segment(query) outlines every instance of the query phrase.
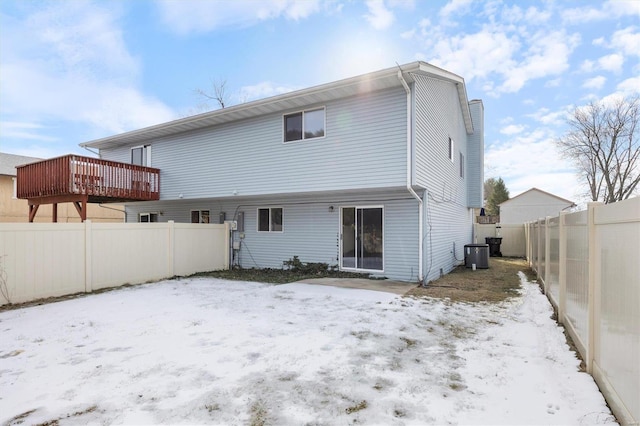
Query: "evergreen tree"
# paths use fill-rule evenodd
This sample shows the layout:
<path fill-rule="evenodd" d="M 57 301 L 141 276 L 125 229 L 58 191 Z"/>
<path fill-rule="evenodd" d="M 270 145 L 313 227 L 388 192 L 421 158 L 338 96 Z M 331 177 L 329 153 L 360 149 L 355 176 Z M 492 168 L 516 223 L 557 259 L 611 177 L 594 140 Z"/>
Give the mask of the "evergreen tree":
<path fill-rule="evenodd" d="M 490 178 L 485 183 L 491 188 L 488 195 L 486 203 L 486 210 L 488 215 L 499 215 L 499 204 L 509 199 L 509 192 L 502 178 L 499 177 L 498 179 Z"/>

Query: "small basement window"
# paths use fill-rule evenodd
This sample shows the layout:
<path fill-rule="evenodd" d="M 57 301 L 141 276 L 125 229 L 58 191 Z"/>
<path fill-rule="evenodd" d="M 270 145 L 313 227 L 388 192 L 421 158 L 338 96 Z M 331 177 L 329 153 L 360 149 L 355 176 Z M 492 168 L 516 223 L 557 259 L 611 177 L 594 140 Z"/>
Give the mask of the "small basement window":
<path fill-rule="evenodd" d="M 304 111 L 286 115 L 284 117 L 284 141 L 288 142 L 323 137 L 325 136 L 325 108 L 321 108 L 319 109 Z"/>
<path fill-rule="evenodd" d="M 210 223 L 210 211 L 208 210 L 192 210 L 191 213 L 191 223 Z"/>
<path fill-rule="evenodd" d="M 139 222 L 143 223 L 154 222 L 158 222 L 158 214 L 156 213 L 140 213 L 139 216 Z"/>
<path fill-rule="evenodd" d="M 259 208 L 258 211 L 257 227 L 258 232 L 283 232 L 283 208 L 275 207 L 277 208 Z"/>

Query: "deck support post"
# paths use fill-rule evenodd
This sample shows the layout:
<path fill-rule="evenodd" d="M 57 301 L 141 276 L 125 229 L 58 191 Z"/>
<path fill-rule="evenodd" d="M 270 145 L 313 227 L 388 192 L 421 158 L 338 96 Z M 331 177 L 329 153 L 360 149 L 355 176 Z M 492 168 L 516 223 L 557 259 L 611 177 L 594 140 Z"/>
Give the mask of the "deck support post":
<path fill-rule="evenodd" d="M 29 221 L 30 223 L 33 222 L 39 207 L 39 204 L 33 205 L 35 204 L 29 204 Z"/>
<path fill-rule="evenodd" d="M 53 203 L 52 206 L 52 221 L 53 223 L 57 223 L 58 219 L 58 205 L 57 203 Z"/>
<path fill-rule="evenodd" d="M 80 216 L 82 222 L 86 222 L 87 212 L 87 201 L 86 197 L 79 201 L 74 201 L 73 204 L 77 211 Z"/>

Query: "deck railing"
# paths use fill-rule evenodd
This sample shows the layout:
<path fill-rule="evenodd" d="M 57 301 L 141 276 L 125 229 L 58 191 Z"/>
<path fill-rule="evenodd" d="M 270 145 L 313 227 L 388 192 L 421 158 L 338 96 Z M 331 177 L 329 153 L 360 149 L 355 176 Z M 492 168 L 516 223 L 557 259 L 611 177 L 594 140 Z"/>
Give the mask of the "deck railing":
<path fill-rule="evenodd" d="M 67 155 L 17 167 L 17 197 L 23 199 L 31 199 L 71 195 L 84 195 L 95 198 L 121 200 L 137 200 L 142 201 L 159 199 L 159 169 L 75 155 Z"/>

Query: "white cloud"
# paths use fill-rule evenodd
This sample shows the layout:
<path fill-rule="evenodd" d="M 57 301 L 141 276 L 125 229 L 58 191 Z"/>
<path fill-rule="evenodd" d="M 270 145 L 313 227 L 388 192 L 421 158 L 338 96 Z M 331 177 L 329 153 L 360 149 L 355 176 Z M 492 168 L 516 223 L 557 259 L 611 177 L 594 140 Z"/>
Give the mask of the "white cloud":
<path fill-rule="evenodd" d="M 40 132 L 47 131 L 42 125 L 36 123 L 24 122 L 0 121 L 0 134 L 2 134 L 3 138 L 7 138 L 25 140 L 32 140 L 44 142 L 49 142 L 56 141 L 57 138 L 41 134 Z"/>
<path fill-rule="evenodd" d="M 512 135 L 520 133 L 525 129 L 525 125 L 520 125 L 510 124 L 500 130 L 500 133 L 508 135 Z"/>
<path fill-rule="evenodd" d="M 466 11 L 471 4 L 472 0 L 452 0 L 444 6 L 439 13 L 442 17 L 447 17 L 453 14 L 457 13 L 462 10 Z"/>
<path fill-rule="evenodd" d="M 263 0 L 259 1 L 245 0 L 223 1 L 183 0 L 179 1 L 164 0 L 156 3 L 159 8 L 162 20 L 173 31 L 179 34 L 199 33 L 212 31 L 222 27 L 239 26 L 249 26 L 267 20 L 281 17 L 294 20 L 304 19 L 320 10 L 320 0 L 299 1 L 291 0 Z"/>
<path fill-rule="evenodd" d="M 580 33 L 568 33 L 564 30 L 552 29 L 547 28 L 545 23 L 550 19 L 550 11 L 529 8 L 525 13 L 518 7 L 494 7 L 494 3 L 486 3 L 482 14 L 489 15 L 489 22 L 485 23 L 479 31 L 472 33 L 464 33 L 448 31 L 446 26 L 433 26 L 430 22 L 420 23 L 419 31 L 413 31 L 409 34 L 415 39 L 422 42 L 424 51 L 428 52 L 427 61 L 463 76 L 469 82 L 476 78 L 487 95 L 497 97 L 505 93 L 518 93 L 530 80 L 554 78 L 547 81 L 547 87 L 554 87 L 561 83 L 559 79 L 569 68 L 572 54 L 581 41 Z M 536 25 L 531 24 L 526 20 L 527 14 L 543 14 Z M 591 66 L 585 62 L 584 67 Z"/>
<path fill-rule="evenodd" d="M 631 56 L 640 56 L 640 32 L 636 32 L 634 27 L 630 27 L 623 30 L 618 30 L 612 35 L 609 47 L 621 51 L 626 55 Z M 640 5 L 638 7 L 640 10 Z"/>
<path fill-rule="evenodd" d="M 55 121 L 58 126 L 89 125 L 91 129 L 87 133 L 101 135 L 128 130 L 175 118 L 173 112 L 158 100 L 143 94 L 136 87 L 140 72 L 139 62 L 128 50 L 123 40 L 118 4 L 96 5 L 86 2 L 55 2 L 44 8 L 39 7 L 23 21 L 13 20 L 3 30 L 0 97 L 3 116 L 6 120 L 32 123 L 33 127 L 20 133 L 13 132 L 12 139 L 50 140 L 50 128 L 41 125 Z M 3 133 L 3 142 L 10 136 Z"/>
<path fill-rule="evenodd" d="M 566 24 L 584 24 L 596 21 L 611 19 L 616 19 L 625 16 L 631 16 L 635 15 L 640 17 L 640 9 L 636 0 L 608 0 L 601 5 L 600 9 L 585 6 L 569 9 L 562 11 L 561 16 L 563 20 Z"/>
<path fill-rule="evenodd" d="M 552 111 L 548 108 L 544 107 L 539 109 L 535 112 L 531 114 L 527 114 L 526 116 L 532 118 L 538 122 L 546 125 L 550 125 L 559 126 L 565 124 L 566 120 L 567 113 L 566 109 L 556 111 Z"/>
<path fill-rule="evenodd" d="M 580 66 L 580 71 L 584 73 L 588 73 L 593 72 L 596 68 L 596 64 L 594 61 L 590 60 L 584 60 Z"/>
<path fill-rule="evenodd" d="M 383 0 L 369 0 L 366 2 L 368 9 L 369 13 L 365 15 L 365 17 L 372 27 L 379 30 L 385 29 L 391 26 L 395 19 L 393 12 L 386 8 Z"/>
<path fill-rule="evenodd" d="M 616 73 L 621 72 L 624 61 L 624 57 L 621 54 L 615 53 L 613 54 L 607 55 L 599 58 L 597 62 L 600 69 Z"/>
<path fill-rule="evenodd" d="M 240 93 L 238 97 L 240 102 L 247 102 L 293 91 L 299 89 L 298 87 L 285 86 L 277 85 L 269 81 L 265 81 L 254 85 L 245 86 L 240 89 Z"/>
<path fill-rule="evenodd" d="M 477 33 L 449 37 L 441 36 L 432 47 L 431 51 L 434 56 L 433 63 L 465 77 L 468 81 L 478 77 L 485 78 L 505 68 L 512 68 L 516 66 L 513 57 L 521 46 L 517 38 L 512 38 L 502 32 L 493 32 L 489 29 L 484 29 Z"/>
<path fill-rule="evenodd" d="M 548 22 L 551 17 L 552 17 L 552 13 L 548 10 L 541 10 L 535 7 L 529 7 L 525 14 L 525 20 L 530 23 L 535 24 L 540 24 Z"/>
<path fill-rule="evenodd" d="M 605 19 L 607 15 L 604 11 L 598 9 L 587 7 L 578 7 L 580 8 L 567 9 L 562 12 L 562 18 L 565 23 L 570 24 L 581 24 L 597 20 Z"/>
<path fill-rule="evenodd" d="M 555 78 L 557 79 L 547 80 L 549 81 L 545 82 L 544 87 L 551 88 L 555 87 L 559 87 L 562 81 L 561 78 Z"/>
<path fill-rule="evenodd" d="M 578 35 L 568 35 L 561 31 L 556 31 L 552 32 L 538 32 L 530 41 L 529 49 L 525 52 L 523 60 L 515 66 L 506 68 L 504 72 L 505 80 L 499 88 L 501 92 L 511 93 L 518 92 L 529 80 L 541 78 L 552 75 L 557 75 L 561 74 L 569 68 L 569 58 L 570 54 L 578 44 L 580 39 Z"/>
<path fill-rule="evenodd" d="M 554 143 L 555 135 L 544 129 L 539 129 L 529 133 L 518 136 L 504 143 L 489 146 L 485 155 L 485 169 L 492 169 L 495 175 L 504 179 L 510 192 L 514 195 L 535 187 L 569 199 L 576 199 L 581 190 L 573 168 L 570 163 L 562 158 Z"/>
<path fill-rule="evenodd" d="M 616 88 L 617 90 L 626 94 L 640 94 L 640 77 L 637 76 L 626 79 L 618 84 Z"/>
<path fill-rule="evenodd" d="M 588 89 L 593 89 L 597 90 L 601 89 L 604 85 L 607 79 L 603 76 L 597 76 L 592 78 L 588 79 L 583 83 L 582 87 Z"/>

